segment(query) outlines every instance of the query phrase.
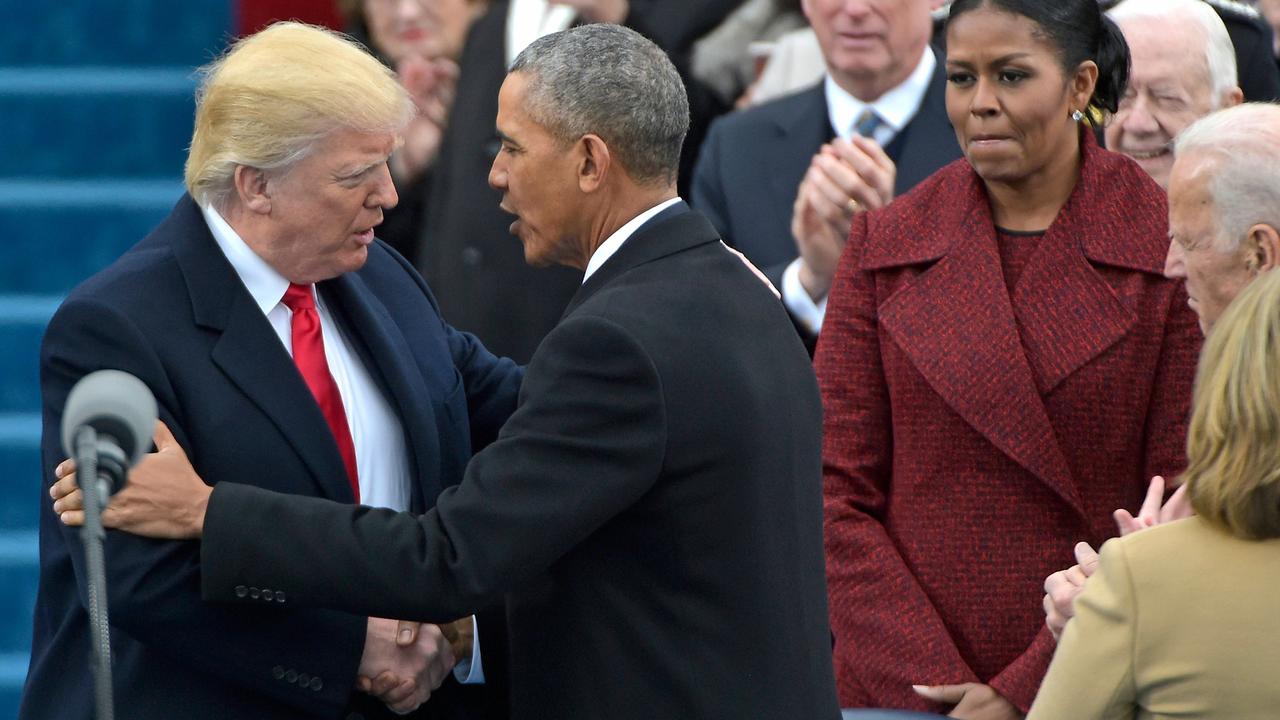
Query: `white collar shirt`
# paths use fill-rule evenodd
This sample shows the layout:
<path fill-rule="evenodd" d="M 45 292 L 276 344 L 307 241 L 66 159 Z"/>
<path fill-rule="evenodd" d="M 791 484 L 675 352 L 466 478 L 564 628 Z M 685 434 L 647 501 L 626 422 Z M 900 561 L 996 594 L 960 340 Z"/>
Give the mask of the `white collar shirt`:
<path fill-rule="evenodd" d="M 860 100 L 839 86 L 828 73 L 824 81 L 824 88 L 830 121 L 838 137 L 848 141 L 853 134 L 857 120 L 865 108 L 871 107 L 881 119 L 881 123 L 873 133 L 873 138 L 883 147 L 905 128 L 920 109 L 937 65 L 937 60 L 931 48 L 926 45 L 922 56 L 915 69 L 904 82 L 885 93 L 870 103 Z"/>

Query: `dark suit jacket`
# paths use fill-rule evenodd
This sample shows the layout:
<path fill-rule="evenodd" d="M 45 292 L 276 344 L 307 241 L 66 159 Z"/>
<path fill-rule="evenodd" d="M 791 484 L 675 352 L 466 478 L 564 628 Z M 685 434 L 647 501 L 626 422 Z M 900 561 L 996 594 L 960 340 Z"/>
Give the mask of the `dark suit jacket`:
<path fill-rule="evenodd" d="M 1151 475 L 1174 476 L 1185 463 L 1183 447 L 1199 333 L 1182 284 L 1161 277 L 1168 242 L 1166 195 L 1133 161 L 1098 148 L 1085 132 L 1080 181 L 1027 263 L 1012 294 L 1005 284 L 985 187 L 965 160 L 953 163 L 884 210 L 858 216 L 838 269 L 815 359 L 825 407 L 824 468 L 828 567 L 838 683 L 843 705 L 939 710 L 912 693 L 911 684 L 986 683 L 1026 711 L 1055 647 L 1040 609 L 1045 576 L 1072 563 L 1072 546 L 1083 539 L 1096 545 L 1115 532 L 1111 511 L 1139 506 Z"/>
<path fill-rule="evenodd" d="M 799 186 L 814 154 L 833 136 L 822 82 L 815 87 L 747 110 L 722 117 L 713 124 L 699 158 L 694 177 L 692 204 L 709 218 L 725 239 L 777 280 L 783 268 L 798 256 L 791 230 L 792 209 Z M 918 113 L 885 149 L 897 165 L 895 195 L 900 195 L 961 154 L 944 107 L 945 77 L 941 53 L 937 53 L 938 65 Z"/>
<path fill-rule="evenodd" d="M 284 589 L 298 603 L 425 619 L 451 617 L 507 592 L 514 718 L 836 718 L 821 546 L 819 459 L 820 408 L 811 366 L 778 301 L 719 242 L 714 229 L 697 213 L 669 210 L 640 229 L 582 288 L 529 367 L 518 408 L 494 444 L 474 458 L 463 482 L 422 519 L 228 485 L 215 488 L 206 519 L 202 555 L 205 598 L 242 603 L 235 589 L 244 585 Z"/>
<path fill-rule="evenodd" d="M 119 368 L 140 377 L 155 394 L 161 414 L 207 483 L 234 478 L 286 493 L 352 502 L 342 462 L 325 420 L 287 352 L 217 246 L 196 204 L 187 196 L 155 231 L 108 268 L 75 289 L 50 322 L 42 349 L 45 489 L 52 481 L 52 468 L 64 455 L 59 442 L 61 415 L 69 389 L 82 375 L 100 368 Z M 200 601 L 196 542 L 157 542 L 110 531 L 106 543 L 117 713 L 126 718 L 338 718 L 349 702 L 366 632 L 366 617 L 343 612 L 292 607 L 279 595 L 270 607 L 217 607 Z M 443 489 L 458 482 L 473 450 L 489 443 L 514 407 L 522 371 L 490 355 L 471 336 L 455 332 L 441 321 L 428 288 L 402 258 L 375 242 L 363 269 L 320 284 L 318 288 L 402 423 L 411 459 L 414 506 L 429 508 Z M 41 576 L 31 665 L 20 718 L 90 718 L 92 697 L 83 556 L 78 531 L 61 526 L 42 492 L 40 540 Z"/>

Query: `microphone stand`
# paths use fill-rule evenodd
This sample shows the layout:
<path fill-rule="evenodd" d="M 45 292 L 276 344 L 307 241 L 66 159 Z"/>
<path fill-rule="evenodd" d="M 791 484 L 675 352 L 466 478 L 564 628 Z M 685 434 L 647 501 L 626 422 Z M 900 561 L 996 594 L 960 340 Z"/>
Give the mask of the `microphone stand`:
<path fill-rule="evenodd" d="M 98 720 L 114 720 L 113 693 L 107 591 L 103 546 L 104 532 L 100 515 L 111 494 L 113 475 L 117 482 L 124 480 L 123 456 L 116 458 L 111 443 L 99 444 L 97 433 L 92 426 L 84 425 L 77 430 L 75 441 L 78 485 L 83 489 L 85 520 L 81 533 L 86 559 L 88 582 L 88 600 L 92 649 L 91 660 L 95 684 L 96 716 Z"/>

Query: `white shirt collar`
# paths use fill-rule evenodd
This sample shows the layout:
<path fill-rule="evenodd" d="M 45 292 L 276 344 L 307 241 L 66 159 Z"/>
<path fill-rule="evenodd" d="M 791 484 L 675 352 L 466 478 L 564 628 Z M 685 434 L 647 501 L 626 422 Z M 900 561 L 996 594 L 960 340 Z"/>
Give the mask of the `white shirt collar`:
<path fill-rule="evenodd" d="M 599 246 L 590 259 L 583 278 L 583 283 L 597 270 L 618 250 L 631 235 L 649 220 L 665 209 L 681 201 L 681 197 L 676 197 L 661 203 L 641 213 L 626 223 L 612 234 Z"/>
<path fill-rule="evenodd" d="M 874 137 L 883 145 L 909 123 L 918 111 L 928 90 L 937 62 L 931 47 L 926 45 L 920 61 L 910 76 L 901 84 L 893 88 L 871 103 L 864 102 L 838 86 L 828 73 L 824 82 L 824 87 L 830 121 L 838 137 L 848 140 L 852 134 L 856 120 L 867 106 L 871 106 L 884 123 Z"/>
<path fill-rule="evenodd" d="M 280 303 L 289 285 L 289 281 L 252 250 L 248 245 L 215 209 L 210 206 L 200 208 L 215 240 L 242 282 L 264 314 L 268 313 Z"/>

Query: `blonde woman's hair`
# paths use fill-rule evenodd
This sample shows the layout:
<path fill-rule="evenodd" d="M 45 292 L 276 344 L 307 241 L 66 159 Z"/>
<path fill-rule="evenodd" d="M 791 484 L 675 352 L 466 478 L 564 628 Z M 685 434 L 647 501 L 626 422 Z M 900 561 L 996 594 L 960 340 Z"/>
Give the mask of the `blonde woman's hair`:
<path fill-rule="evenodd" d="M 1193 412 L 1188 437 L 1189 467 L 1184 475 L 1192 505 L 1200 516 L 1237 536 L 1252 539 L 1280 537 L 1280 272 L 1266 272 L 1253 281 L 1229 306 L 1210 333 L 1201 356 L 1195 385 Z"/>
<path fill-rule="evenodd" d="M 195 126 L 185 170 L 186 187 L 198 203 L 224 209 L 234 193 L 234 173 L 237 166 L 284 172 L 312 152 L 319 141 L 343 127 L 367 133 L 400 133 L 416 113 L 413 101 L 392 72 L 349 38 L 326 29 L 295 22 L 280 22 L 237 42 L 224 56 L 202 69 L 203 80 L 198 91 Z"/>

